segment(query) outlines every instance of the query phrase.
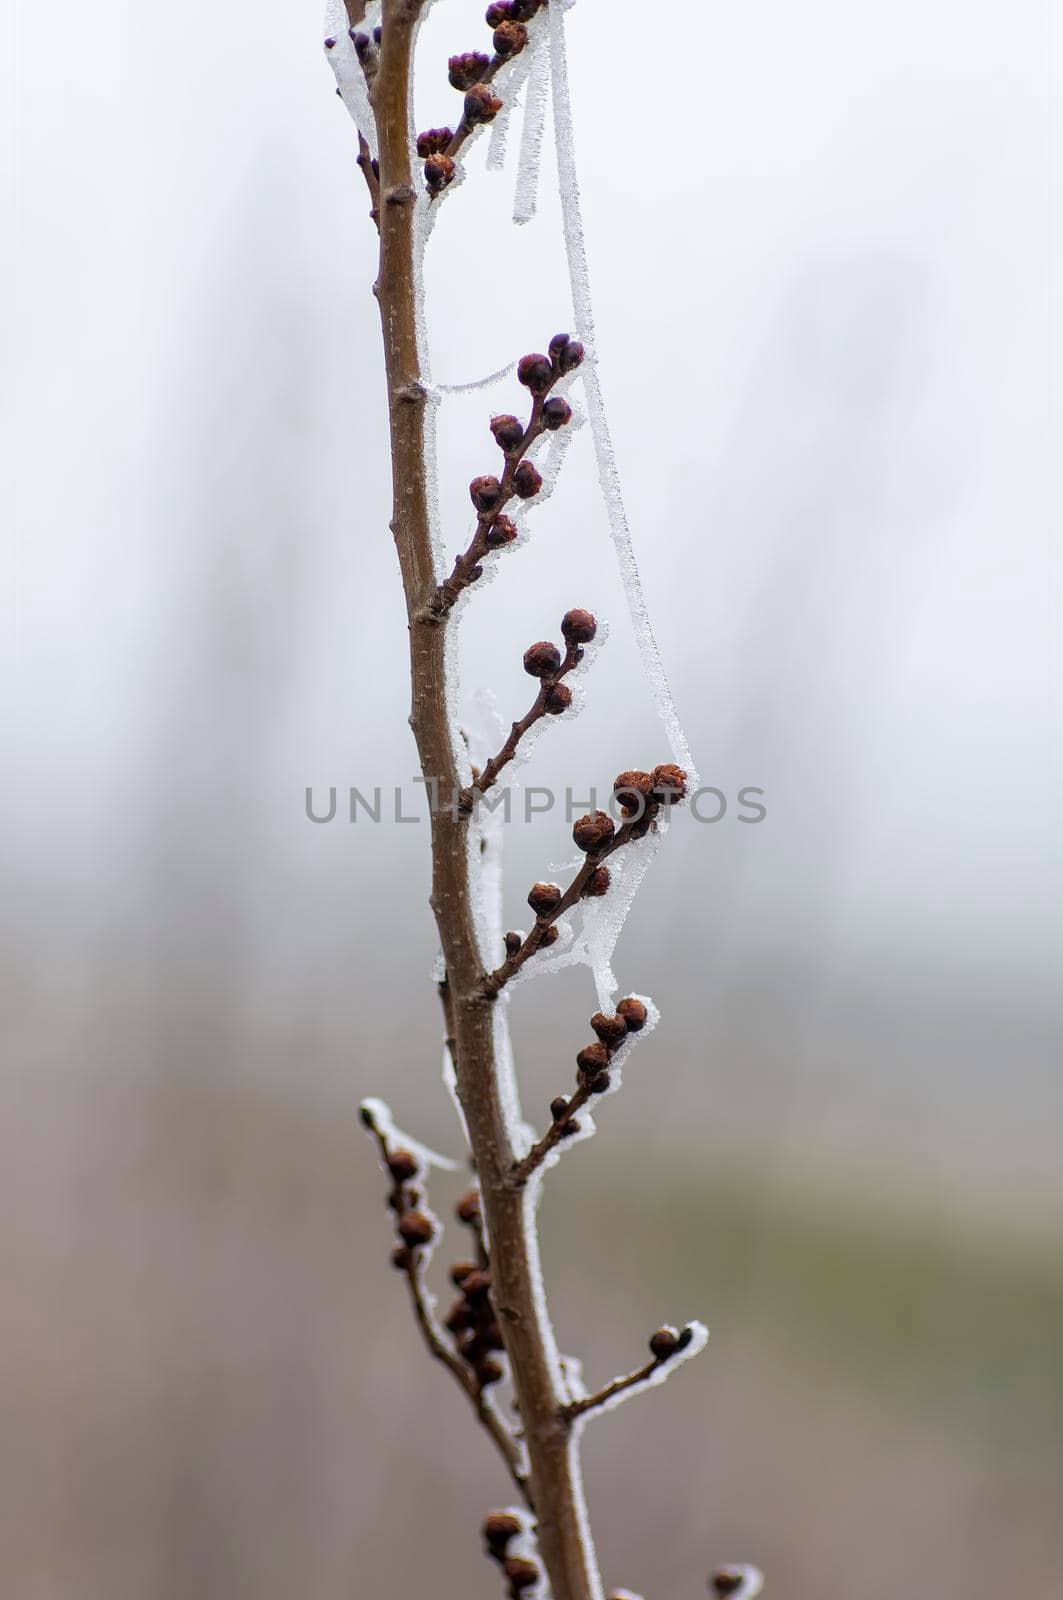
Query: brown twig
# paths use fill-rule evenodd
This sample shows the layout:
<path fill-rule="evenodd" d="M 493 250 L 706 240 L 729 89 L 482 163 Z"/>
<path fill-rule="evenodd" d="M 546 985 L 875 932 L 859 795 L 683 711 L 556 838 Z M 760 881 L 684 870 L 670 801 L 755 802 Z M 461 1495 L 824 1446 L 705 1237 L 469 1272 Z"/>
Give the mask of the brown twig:
<path fill-rule="evenodd" d="M 550 714 L 552 694 L 558 683 L 582 661 L 584 652 L 578 644 L 569 641 L 565 655 L 557 671 L 542 678 L 540 691 L 528 712 L 520 719 L 512 724 L 509 735 L 497 754 L 487 761 L 471 787 L 463 791 L 462 803 L 471 806 L 477 795 L 483 795 L 496 783 L 500 773 L 516 755 L 521 738 L 534 726 Z"/>
<path fill-rule="evenodd" d="M 571 1422 L 643 1383 L 663 1364 L 654 1357 L 637 1370 L 627 1375 L 615 1379 L 594 1394 L 581 1398 L 566 1405 L 562 1410 L 566 1421 Z"/>
<path fill-rule="evenodd" d="M 368 188 L 371 203 L 370 216 L 379 231 L 380 188 L 378 175 L 375 169 L 369 145 L 362 132 L 359 128 L 357 132 L 359 151 L 356 163 L 362 171 Z"/>
<path fill-rule="evenodd" d="M 551 1125 L 523 1159 L 515 1164 L 511 1171 L 510 1181 L 515 1187 L 522 1188 L 542 1165 L 549 1153 L 571 1135 L 573 1118 L 587 1103 L 594 1092 L 589 1083 L 580 1083 L 573 1094 L 563 1115 L 553 1121 Z"/>

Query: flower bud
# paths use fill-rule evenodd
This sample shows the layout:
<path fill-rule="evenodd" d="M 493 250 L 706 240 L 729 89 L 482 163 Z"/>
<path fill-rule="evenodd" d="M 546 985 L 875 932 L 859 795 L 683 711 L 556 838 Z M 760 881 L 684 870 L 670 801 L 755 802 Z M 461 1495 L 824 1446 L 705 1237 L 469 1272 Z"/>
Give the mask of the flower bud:
<path fill-rule="evenodd" d="M 609 1052 L 604 1044 L 599 1041 L 588 1045 L 581 1049 L 577 1056 L 577 1066 L 581 1075 L 594 1078 L 607 1067 L 609 1062 Z"/>
<path fill-rule="evenodd" d="M 448 75 L 450 84 L 457 90 L 467 90 L 478 83 L 490 64 L 489 58 L 481 52 L 466 52 L 451 57 L 448 62 Z"/>
<path fill-rule="evenodd" d="M 416 146 L 418 157 L 423 160 L 434 154 L 445 152 L 453 137 L 453 131 L 448 127 L 442 128 L 431 128 L 418 135 Z"/>
<path fill-rule="evenodd" d="M 475 1374 L 481 1388 L 485 1388 L 500 1381 L 504 1374 L 501 1364 L 489 1356 L 484 1356 L 475 1363 Z"/>
<path fill-rule="evenodd" d="M 502 108 L 503 101 L 494 94 L 489 85 L 477 82 L 466 92 L 464 104 L 464 117 L 467 122 L 473 125 L 490 122 Z"/>
<path fill-rule="evenodd" d="M 529 906 L 539 916 L 544 916 L 556 910 L 563 896 L 563 892 L 559 886 L 553 883 L 537 882 L 533 886 L 527 897 Z"/>
<path fill-rule="evenodd" d="M 584 346 L 580 341 L 570 340 L 559 354 L 558 362 L 562 373 L 567 373 L 576 369 L 582 364 L 585 354 Z"/>
<path fill-rule="evenodd" d="M 489 1273 L 480 1270 L 476 1270 L 465 1278 L 461 1286 L 464 1298 L 471 1305 L 483 1304 L 487 1300 L 491 1286 L 491 1279 Z"/>
<path fill-rule="evenodd" d="M 528 37 L 526 28 L 518 21 L 508 19 L 500 22 L 494 31 L 493 42 L 496 53 L 504 59 L 515 56 L 526 46 Z"/>
<path fill-rule="evenodd" d="M 523 934 L 519 931 L 514 930 L 506 933 L 505 938 L 505 947 L 507 956 L 512 956 L 516 954 L 522 946 L 524 939 Z"/>
<path fill-rule="evenodd" d="M 557 1096 L 550 1103 L 550 1111 L 552 1119 L 555 1123 L 560 1122 L 564 1120 L 568 1111 L 569 1103 L 567 1098 L 563 1096 Z"/>
<path fill-rule="evenodd" d="M 746 1575 L 743 1569 L 729 1566 L 718 1569 L 713 1575 L 711 1581 L 713 1592 L 718 1596 L 722 1597 L 734 1594 L 741 1588 L 745 1581 Z"/>
<path fill-rule="evenodd" d="M 475 507 L 480 513 L 489 511 L 498 503 L 501 493 L 501 486 L 499 480 L 491 475 L 482 475 L 471 481 L 469 488 L 470 496 Z"/>
<path fill-rule="evenodd" d="M 411 1266 L 413 1258 L 409 1249 L 402 1245 L 396 1245 L 391 1253 L 391 1263 L 397 1270 L 406 1271 Z"/>
<path fill-rule="evenodd" d="M 539 943 L 539 948 L 547 948 L 557 941 L 560 935 L 560 928 L 555 924 L 550 924 L 542 930 L 542 934 Z"/>
<path fill-rule="evenodd" d="M 425 182 L 430 193 L 437 194 L 453 180 L 456 172 L 456 164 L 451 157 L 443 153 L 430 154 L 425 162 L 424 171 Z"/>
<path fill-rule="evenodd" d="M 607 1071 L 602 1071 L 590 1083 L 590 1087 L 591 1093 L 600 1095 L 606 1092 L 611 1086 L 611 1074 Z"/>
<path fill-rule="evenodd" d="M 572 691 L 565 683 L 557 683 L 550 686 L 546 694 L 544 702 L 544 710 L 551 715 L 559 715 L 568 709 L 572 702 Z"/>
<path fill-rule="evenodd" d="M 581 1131 L 582 1125 L 578 1118 L 571 1118 L 566 1121 L 561 1130 L 560 1136 L 566 1139 L 573 1136 Z"/>
<path fill-rule="evenodd" d="M 444 1320 L 444 1327 L 451 1333 L 456 1335 L 467 1332 L 472 1326 L 474 1319 L 474 1315 L 471 1308 L 464 1299 L 459 1299 L 449 1310 Z"/>
<path fill-rule="evenodd" d="M 609 868 L 605 866 L 599 866 L 593 873 L 584 888 L 583 893 L 585 897 L 602 897 L 608 892 L 611 882 L 611 874 Z"/>
<path fill-rule="evenodd" d="M 511 17 L 513 8 L 510 0 L 498 0 L 487 7 L 485 17 L 488 27 L 494 28 Z"/>
<path fill-rule="evenodd" d="M 397 1225 L 400 1236 L 407 1245 L 413 1247 L 430 1243 L 434 1237 L 435 1228 L 431 1219 L 421 1211 L 407 1211 L 400 1216 Z"/>
<path fill-rule="evenodd" d="M 600 849 L 610 842 L 615 832 L 615 828 L 612 818 L 605 812 L 599 810 L 579 818 L 573 828 L 573 838 L 577 846 L 582 850 L 589 853 Z"/>
<path fill-rule="evenodd" d="M 571 341 L 571 336 L 565 331 L 552 336 L 548 346 L 550 357 L 555 361 L 559 362 L 562 354 Z"/>
<path fill-rule="evenodd" d="M 620 806 L 622 813 L 627 817 L 644 815 L 654 787 L 654 778 L 652 774 L 636 769 L 621 772 L 614 780 L 613 792 Z"/>
<path fill-rule="evenodd" d="M 509 414 L 502 414 L 491 418 L 490 429 L 500 448 L 507 452 L 513 451 L 522 443 L 524 436 L 524 427 L 517 417 Z"/>
<path fill-rule="evenodd" d="M 597 630 L 597 623 L 593 614 L 583 608 L 574 608 L 566 612 L 561 622 L 561 631 L 564 638 L 571 644 L 587 644 L 594 640 Z"/>
<path fill-rule="evenodd" d="M 539 1581 L 540 1573 L 538 1565 L 533 1561 L 518 1557 L 511 1557 L 504 1560 L 503 1569 L 512 1591 L 517 1594 L 532 1587 Z"/>
<path fill-rule="evenodd" d="M 542 409 L 541 418 L 544 427 L 551 431 L 556 431 L 570 422 L 572 417 L 572 408 L 565 398 L 561 396 L 552 396 L 545 401 Z"/>
<path fill-rule="evenodd" d="M 335 47 L 337 40 L 333 37 L 327 37 L 324 41 L 324 48 L 330 51 Z"/>
<path fill-rule="evenodd" d="M 634 997 L 627 997 L 618 1002 L 616 1010 L 618 1015 L 623 1018 L 629 1032 L 636 1032 L 642 1029 L 647 1019 L 647 1008 L 642 1001 Z"/>
<path fill-rule="evenodd" d="M 521 1520 L 510 1512 L 493 1512 L 488 1515 L 484 1522 L 482 1530 L 483 1536 L 493 1554 L 500 1550 L 503 1551 L 510 1541 L 522 1534 L 523 1528 Z"/>
<path fill-rule="evenodd" d="M 541 474 L 531 461 L 524 459 L 518 464 L 513 476 L 513 486 L 516 493 L 521 499 L 530 499 L 540 492 L 543 482 Z"/>
<path fill-rule="evenodd" d="M 365 63 L 370 56 L 372 42 L 370 36 L 363 31 L 351 30 L 349 34 L 360 62 Z"/>
<path fill-rule="evenodd" d="M 466 1192 L 458 1201 L 455 1208 L 457 1219 L 468 1225 L 478 1223 L 482 1215 L 481 1197 L 478 1190 L 473 1189 Z"/>
<path fill-rule="evenodd" d="M 597 1037 L 608 1049 L 613 1050 L 623 1041 L 627 1033 L 627 1026 L 623 1018 L 618 1015 L 611 1016 L 599 1011 L 592 1016 L 590 1024 Z"/>
<path fill-rule="evenodd" d="M 501 547 L 514 541 L 518 536 L 518 530 L 516 524 L 504 513 L 496 516 L 486 531 L 486 539 L 488 544 L 493 547 Z"/>
<path fill-rule="evenodd" d="M 449 1274 L 451 1281 L 455 1286 L 460 1288 L 466 1279 L 473 1273 L 479 1270 L 474 1263 L 466 1261 L 460 1261 L 453 1264 L 450 1269 Z"/>
<path fill-rule="evenodd" d="M 649 1341 L 649 1348 L 656 1360 L 662 1362 L 667 1360 L 676 1353 L 679 1345 L 678 1334 L 674 1328 L 666 1326 L 660 1328 L 654 1333 Z"/>
<path fill-rule="evenodd" d="M 510 14 L 516 21 L 528 22 L 534 18 L 541 5 L 545 3 L 545 0 L 511 0 L 510 9 Z"/>
<path fill-rule="evenodd" d="M 542 678 L 551 676 L 559 670 L 561 663 L 561 654 L 557 647 L 550 641 L 540 641 L 530 646 L 525 652 L 523 658 L 524 670 L 531 676 Z"/>
<path fill-rule="evenodd" d="M 544 394 L 554 379 L 553 365 L 549 358 L 539 353 L 531 353 L 520 358 L 517 368 L 518 380 L 534 394 Z"/>
<path fill-rule="evenodd" d="M 388 1169 L 394 1179 L 401 1184 L 415 1177 L 419 1169 L 419 1165 L 413 1153 L 405 1149 L 399 1149 L 389 1153 L 387 1160 Z"/>
<path fill-rule="evenodd" d="M 656 766 L 652 774 L 654 796 L 664 804 L 673 804 L 682 800 L 686 794 L 687 774 L 682 768 L 672 762 Z"/>
<path fill-rule="evenodd" d="M 482 564 L 477 564 L 470 569 L 467 574 L 467 583 L 471 584 L 479 580 L 483 575 L 483 568 Z"/>

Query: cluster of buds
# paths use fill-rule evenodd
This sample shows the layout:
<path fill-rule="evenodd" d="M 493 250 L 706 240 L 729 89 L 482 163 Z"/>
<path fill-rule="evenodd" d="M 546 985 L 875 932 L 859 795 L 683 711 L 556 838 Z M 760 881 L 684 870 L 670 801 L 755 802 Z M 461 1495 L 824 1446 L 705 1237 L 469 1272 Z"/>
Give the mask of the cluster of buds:
<path fill-rule="evenodd" d="M 369 1108 L 362 1108 L 362 1122 L 380 1140 L 386 1166 L 393 1183 L 386 1202 L 395 1217 L 395 1225 L 399 1240 L 392 1252 L 392 1263 L 399 1270 L 410 1273 L 418 1264 L 420 1251 L 434 1242 L 437 1230 L 436 1222 L 425 1208 L 426 1199 L 422 1184 L 423 1174 L 421 1161 L 410 1149 L 388 1145 Z"/>
<path fill-rule="evenodd" d="M 649 771 L 633 769 L 621 773 L 614 779 L 613 794 L 624 820 L 625 838 L 641 838 L 651 829 L 661 809 L 679 803 L 687 796 L 687 774 L 675 763 L 664 763 Z M 615 821 L 607 811 L 598 810 L 580 817 L 573 826 L 573 840 L 589 857 L 606 853 L 618 842 Z"/>
<path fill-rule="evenodd" d="M 611 1087 L 610 1063 L 629 1034 L 639 1032 L 647 1022 L 647 1007 L 637 997 L 627 997 L 619 1002 L 614 1015 L 598 1012 L 589 1020 L 596 1039 L 577 1053 L 577 1106 L 564 1096 L 557 1096 L 550 1104 L 551 1118 L 559 1136 L 567 1139 L 579 1131 L 579 1124 L 573 1112 L 592 1095 L 603 1093 Z M 554 886 L 536 885 L 537 889 Z"/>
<path fill-rule="evenodd" d="M 540 1582 L 542 1574 L 537 1562 L 529 1558 L 510 1553 L 514 1542 L 524 1533 L 524 1526 L 520 1518 L 511 1512 L 492 1512 L 485 1519 L 482 1530 L 487 1555 L 498 1563 L 507 1580 L 509 1600 L 519 1600 Z"/>
<path fill-rule="evenodd" d="M 454 1263 L 450 1270 L 450 1279 L 460 1293 L 444 1320 L 444 1325 L 454 1338 L 458 1353 L 471 1370 L 481 1391 L 498 1382 L 505 1374 L 496 1356 L 505 1349 L 491 1297 L 491 1277 L 482 1247 L 481 1204 L 478 1192 L 473 1189 L 460 1199 L 456 1208 L 457 1218 L 473 1231 L 479 1245 L 479 1262 L 461 1261 Z"/>

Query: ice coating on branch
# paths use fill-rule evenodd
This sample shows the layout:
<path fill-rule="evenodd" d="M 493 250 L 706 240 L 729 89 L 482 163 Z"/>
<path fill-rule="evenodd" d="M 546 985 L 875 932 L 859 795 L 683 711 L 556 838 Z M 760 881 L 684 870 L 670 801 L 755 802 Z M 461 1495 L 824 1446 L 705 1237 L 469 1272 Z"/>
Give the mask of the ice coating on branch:
<path fill-rule="evenodd" d="M 512 74 L 508 80 L 502 109 L 490 125 L 489 145 L 486 164 L 489 171 L 497 172 L 504 170 L 509 128 L 516 106 L 518 97 L 528 78 L 533 53 L 531 48 L 526 48 L 514 61 Z M 545 29 L 540 28 L 537 37 L 545 37 Z"/>
<path fill-rule="evenodd" d="M 432 387 L 432 393 L 439 396 L 450 394 L 468 393 L 486 390 L 508 377 L 515 371 L 517 364 L 515 360 L 481 378 L 455 383 L 436 382 Z"/>
<path fill-rule="evenodd" d="M 382 1099 L 371 1097 L 362 1101 L 360 1111 L 367 1126 L 382 1137 L 388 1146 L 410 1150 L 422 1167 L 450 1171 L 459 1171 L 460 1163 L 434 1151 L 409 1135 L 396 1125 L 389 1107 Z"/>
<path fill-rule="evenodd" d="M 683 1325 L 692 1334 L 687 1344 L 653 1368 L 646 1378 L 635 1384 L 629 1385 L 574 1419 L 574 1431 L 581 1431 L 589 1419 L 616 1409 L 633 1397 L 666 1382 L 678 1368 L 696 1356 L 706 1347 L 709 1337 L 709 1329 L 699 1321 L 695 1320 Z M 622 1381 L 624 1375 L 620 1375 L 617 1381 Z"/>
<path fill-rule="evenodd" d="M 364 73 L 351 40 L 348 17 L 343 0 L 327 0 L 324 21 L 324 37 L 333 41 L 326 54 L 335 76 L 340 95 L 353 120 L 369 146 L 371 155 L 377 156 L 376 133 Z M 381 0 L 374 0 L 367 6 L 364 20 L 359 30 L 369 33 L 380 23 Z"/>
<path fill-rule="evenodd" d="M 663 724 L 675 761 L 687 771 L 692 788 L 697 785 L 697 772 L 673 702 L 643 595 L 597 367 L 594 318 L 577 176 L 564 29 L 564 7 L 553 4 L 547 7 L 550 35 L 553 118 L 558 178 L 574 317 L 577 331 L 588 352 L 581 371 L 595 449 L 600 484 L 608 513 L 610 528 L 634 630 L 658 714 Z"/>
<path fill-rule="evenodd" d="M 610 883 L 608 894 L 583 902 L 583 939 L 587 960 L 593 972 L 600 1008 L 607 1012 L 613 1010 L 612 1001 L 618 986 L 611 964 L 614 951 L 637 891 L 660 847 L 661 831 L 659 826 L 644 839 L 622 847 L 609 859 Z"/>
<path fill-rule="evenodd" d="M 530 65 L 514 200 L 513 221 L 520 226 L 532 219 L 536 210 L 543 138 L 550 78 L 550 66 L 547 29 L 541 27 L 527 49 L 530 59 Z"/>
<path fill-rule="evenodd" d="M 762 1593 L 764 1585 L 764 1575 L 757 1567 L 747 1564 L 728 1565 L 718 1570 L 729 1577 L 739 1579 L 739 1586 L 731 1591 L 731 1600 L 754 1600 Z"/>

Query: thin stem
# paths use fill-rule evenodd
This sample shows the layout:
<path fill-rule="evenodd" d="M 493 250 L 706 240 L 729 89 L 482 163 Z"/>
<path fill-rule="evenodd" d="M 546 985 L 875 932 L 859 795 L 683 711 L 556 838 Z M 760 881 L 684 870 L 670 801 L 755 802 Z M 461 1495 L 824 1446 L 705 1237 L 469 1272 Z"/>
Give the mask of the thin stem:
<path fill-rule="evenodd" d="M 565 1420 L 570 1422 L 606 1404 L 613 1399 L 646 1382 L 663 1363 L 655 1358 L 651 1358 L 644 1366 L 629 1374 L 615 1379 L 595 1393 L 567 1404 L 563 1409 Z"/>
<path fill-rule="evenodd" d="M 472 124 L 463 116 L 444 152 L 451 160 L 456 158 L 465 144 L 480 124 Z M 495 54 L 478 81 L 485 84 L 490 83 L 507 60 L 512 58 Z"/>
<path fill-rule="evenodd" d="M 463 804 L 473 805 L 476 794 L 483 795 L 495 784 L 500 773 L 516 754 L 521 739 L 532 727 L 549 714 L 547 710 L 551 689 L 579 664 L 585 654 L 580 646 L 569 643 L 565 656 L 557 671 L 544 678 L 535 701 L 524 717 L 512 724 L 509 736 L 497 754 L 488 760 L 470 788 L 463 792 Z"/>
<path fill-rule="evenodd" d="M 370 148 L 361 129 L 357 130 L 359 150 L 357 164 L 362 171 L 368 188 L 371 204 L 370 216 L 379 231 L 380 190 L 378 177 L 374 171 Z"/>
<path fill-rule="evenodd" d="M 587 1103 L 593 1093 L 589 1084 L 581 1083 L 571 1097 L 564 1115 L 552 1124 L 522 1160 L 515 1164 L 511 1172 L 510 1182 L 516 1187 L 524 1187 L 531 1177 L 542 1165 L 548 1154 L 566 1138 L 573 1118 Z"/>

